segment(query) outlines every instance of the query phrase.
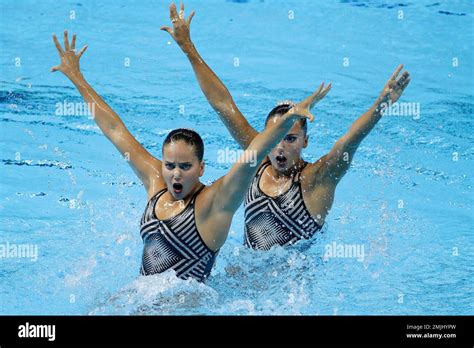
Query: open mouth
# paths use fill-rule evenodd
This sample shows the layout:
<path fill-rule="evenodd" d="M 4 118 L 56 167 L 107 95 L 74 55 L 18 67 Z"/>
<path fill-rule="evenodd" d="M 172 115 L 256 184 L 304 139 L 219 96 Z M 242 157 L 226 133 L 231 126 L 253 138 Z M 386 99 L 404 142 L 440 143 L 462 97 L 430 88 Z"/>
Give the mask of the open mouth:
<path fill-rule="evenodd" d="M 276 158 L 276 162 L 277 160 L 278 165 L 282 166 L 286 165 L 287 161 L 287 158 L 285 156 L 281 155 L 277 155 Z"/>
<path fill-rule="evenodd" d="M 179 183 L 173 183 L 173 191 L 178 194 L 179 193 L 181 193 L 183 188 L 183 185 Z"/>

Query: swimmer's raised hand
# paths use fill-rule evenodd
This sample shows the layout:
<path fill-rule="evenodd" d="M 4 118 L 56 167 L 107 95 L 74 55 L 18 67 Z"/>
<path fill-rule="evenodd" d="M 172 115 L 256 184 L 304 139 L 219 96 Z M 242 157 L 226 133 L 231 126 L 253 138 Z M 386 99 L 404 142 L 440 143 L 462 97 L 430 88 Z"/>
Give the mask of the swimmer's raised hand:
<path fill-rule="evenodd" d="M 387 102 L 395 103 L 400 97 L 408 85 L 410 81 L 410 76 L 408 71 L 403 72 L 398 78 L 400 72 L 403 68 L 403 64 L 400 64 L 386 83 L 378 99 L 379 104 L 384 103 L 389 103 Z"/>
<path fill-rule="evenodd" d="M 176 42 L 179 46 L 185 45 L 191 43 L 190 32 L 190 25 L 195 12 L 194 10 L 189 16 L 188 19 L 185 19 L 184 10 L 184 4 L 181 2 L 179 14 L 177 11 L 176 5 L 173 3 L 169 6 L 170 12 L 170 19 L 174 28 L 171 28 L 163 25 L 160 29 L 168 32 Z"/>
<path fill-rule="evenodd" d="M 82 55 L 86 50 L 88 46 L 84 46 L 78 53 L 75 52 L 76 36 L 74 33 L 71 43 L 69 43 L 67 31 L 64 31 L 64 50 L 61 46 L 55 34 L 53 34 L 53 40 L 55 44 L 59 54 L 61 60 L 61 64 L 51 68 L 51 72 L 60 71 L 70 78 L 77 75 L 80 75 L 80 68 L 79 61 Z"/>
<path fill-rule="evenodd" d="M 324 81 L 315 92 L 304 100 L 293 107 L 287 112 L 288 117 L 292 117 L 297 116 L 307 118 L 311 123 L 314 119 L 314 117 L 311 113 L 311 110 L 315 105 L 317 103 L 324 98 L 331 88 L 331 82 L 324 88 Z"/>

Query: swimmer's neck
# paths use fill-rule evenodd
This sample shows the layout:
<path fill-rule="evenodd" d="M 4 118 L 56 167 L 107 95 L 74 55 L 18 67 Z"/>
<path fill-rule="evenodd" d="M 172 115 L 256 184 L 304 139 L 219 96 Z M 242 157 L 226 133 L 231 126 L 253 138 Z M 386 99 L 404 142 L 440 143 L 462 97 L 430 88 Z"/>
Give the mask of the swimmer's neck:
<path fill-rule="evenodd" d="M 270 165 L 270 175 L 271 175 L 276 179 L 281 179 L 288 178 L 292 177 L 301 171 L 304 166 L 305 162 L 302 158 L 300 158 L 297 163 L 289 168 L 285 171 L 284 172 L 278 171 L 272 166 L 274 165 Z"/>

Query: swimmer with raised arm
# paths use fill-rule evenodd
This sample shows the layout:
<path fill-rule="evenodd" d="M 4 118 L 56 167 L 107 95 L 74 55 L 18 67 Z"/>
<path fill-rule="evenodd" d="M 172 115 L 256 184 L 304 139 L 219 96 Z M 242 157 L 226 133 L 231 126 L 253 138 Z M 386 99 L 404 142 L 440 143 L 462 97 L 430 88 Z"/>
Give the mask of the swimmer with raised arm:
<path fill-rule="evenodd" d="M 243 200 L 246 192 L 258 168 L 254 163 L 246 163 L 239 161 L 233 165 L 227 174 L 208 186 L 201 183 L 199 178 L 204 174 L 204 147 L 201 137 L 194 131 L 187 129 L 177 129 L 170 132 L 167 136 L 162 147 L 162 161 L 154 157 L 133 137 L 119 117 L 88 83 L 80 71 L 79 61 L 88 46 L 75 53 L 76 35 L 69 43 L 67 31 L 64 35 L 64 49 L 59 43 L 57 37 L 52 35 L 62 63 L 53 67 L 50 71 L 61 71 L 74 84 L 94 113 L 94 120 L 105 135 L 128 161 L 134 171 L 143 184 L 148 196 L 148 200 L 141 222 L 140 230 L 144 245 L 141 270 L 141 274 L 146 275 L 160 273 L 172 268 L 181 279 L 193 278 L 203 282 L 209 275 L 218 252 L 226 240 L 233 216 Z M 254 153 L 259 164 L 293 126 L 296 120 L 303 118 L 313 120 L 310 110 L 328 91 L 321 85 L 318 90 L 281 117 L 272 120 L 264 131 L 258 135 L 248 144 L 246 152 L 242 155 L 245 159 L 249 153 Z"/>
<path fill-rule="evenodd" d="M 305 118 L 297 121 L 281 141 L 272 150 L 260 166 L 248 190 L 245 200 L 245 220 L 244 245 L 256 249 L 268 250 L 275 245 L 288 246 L 302 239 L 308 239 L 321 229 L 333 203 L 336 187 L 349 168 L 354 155 L 359 145 L 381 118 L 384 107 L 390 100 L 393 104 L 398 100 L 410 81 L 410 74 L 406 71 L 399 75 L 404 66 L 400 65 L 388 80 L 379 96 L 371 107 L 354 122 L 346 134 L 339 139 L 328 153 L 313 163 L 306 162 L 301 156 L 301 151 L 308 146 L 307 126 Z M 189 59 L 201 88 L 207 99 L 231 134 L 243 149 L 247 149 L 259 133 L 251 126 L 239 110 L 228 90 L 199 54 L 190 38 L 190 25 L 195 12 L 191 13 L 187 20 L 184 15 L 184 5 L 181 4 L 179 14 L 175 5 L 170 4 L 170 15 L 172 27 L 160 27 L 170 34 Z M 296 106 L 293 102 L 286 102 L 274 108 L 267 116 L 265 124 L 272 122 L 286 114 Z"/>

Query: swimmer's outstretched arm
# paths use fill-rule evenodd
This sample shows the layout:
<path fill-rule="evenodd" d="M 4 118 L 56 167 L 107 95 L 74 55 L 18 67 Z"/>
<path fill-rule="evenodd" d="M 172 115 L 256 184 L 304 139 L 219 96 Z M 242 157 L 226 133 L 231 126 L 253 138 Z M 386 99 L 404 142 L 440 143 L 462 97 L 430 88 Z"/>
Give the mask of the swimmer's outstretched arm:
<path fill-rule="evenodd" d="M 132 135 L 125 126 L 119 117 L 86 81 L 80 70 L 79 60 L 87 48 L 85 45 L 77 54 L 75 51 L 76 35 L 73 35 L 71 43 L 69 43 L 67 31 L 64 31 L 64 50 L 60 45 L 55 34 L 53 38 L 61 60 L 61 64 L 51 68 L 51 72 L 60 71 L 71 80 L 86 101 L 93 115 L 95 121 L 104 134 L 115 146 L 127 160 L 144 185 L 149 197 L 165 186 L 161 171 L 161 161 L 152 156 Z"/>
<path fill-rule="evenodd" d="M 236 105 L 230 93 L 223 83 L 205 62 L 199 54 L 191 40 L 190 35 L 190 24 L 195 13 L 194 10 L 186 21 L 184 15 L 184 5 L 181 3 L 179 14 L 174 3 L 170 5 L 170 17 L 174 28 L 164 26 L 160 29 L 168 32 L 187 56 L 192 66 L 200 86 L 207 99 L 231 134 L 243 149 L 246 149 L 258 133 L 248 122 Z"/>
<path fill-rule="evenodd" d="M 251 182 L 259 167 L 259 165 L 268 154 L 274 146 L 276 146 L 291 128 L 296 120 L 302 117 L 306 118 L 312 121 L 314 118 L 310 111 L 315 104 L 325 96 L 329 89 L 323 87 L 322 83 L 317 91 L 303 101 L 299 103 L 284 115 L 278 118 L 274 118 L 267 126 L 264 131 L 258 134 L 253 140 L 238 161 L 231 168 L 228 174 L 221 178 L 211 185 L 210 189 L 214 191 L 214 197 L 213 202 L 208 214 L 213 219 L 218 223 L 225 220 L 221 214 L 226 214 L 228 218 L 232 216 L 239 207 L 246 193 Z M 218 238 L 224 238 L 227 236 L 220 236 Z M 252 157 L 257 160 L 251 161 Z"/>
<path fill-rule="evenodd" d="M 370 132 L 381 118 L 384 110 L 390 102 L 395 103 L 400 97 L 410 81 L 410 74 L 406 71 L 398 77 L 399 73 L 403 69 L 403 65 L 399 65 L 395 71 L 386 83 L 380 95 L 370 109 L 359 117 L 352 125 L 348 132 L 337 141 L 329 153 L 321 158 L 316 163 L 322 161 L 323 175 L 329 182 L 336 185 L 348 170 L 353 157 L 359 145 L 362 141 Z"/>

